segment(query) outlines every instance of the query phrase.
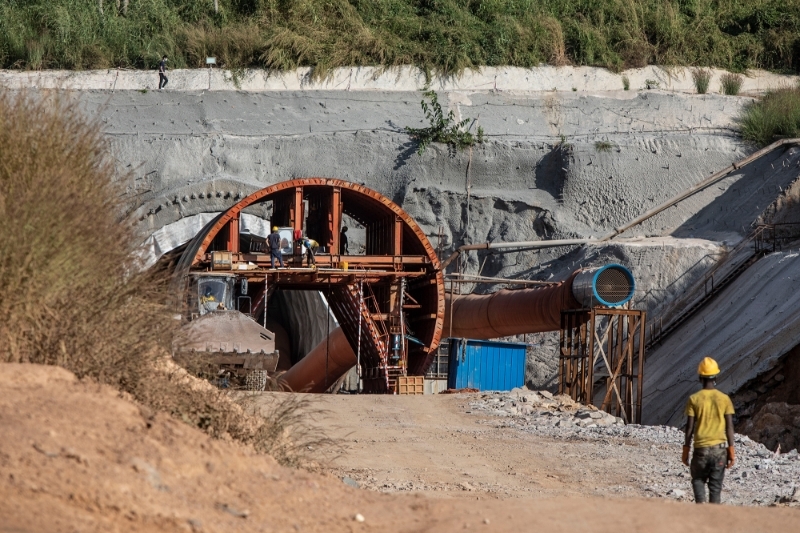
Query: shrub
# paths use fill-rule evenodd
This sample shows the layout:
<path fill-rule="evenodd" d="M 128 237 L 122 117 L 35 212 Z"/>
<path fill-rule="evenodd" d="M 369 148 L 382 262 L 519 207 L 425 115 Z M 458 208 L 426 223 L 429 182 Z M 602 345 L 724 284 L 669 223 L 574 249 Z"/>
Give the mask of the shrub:
<path fill-rule="evenodd" d="M 759 100 L 745 106 L 739 121 L 741 133 L 744 138 L 760 145 L 767 145 L 773 142 L 777 137 L 795 137 L 800 136 L 800 87 L 780 89 L 768 92 Z"/>
<path fill-rule="evenodd" d="M 221 67 L 289 69 L 308 65 L 321 72 L 340 66 L 415 64 L 427 70 L 455 73 L 484 65 L 534 67 L 542 63 L 603 66 L 615 70 L 653 65 L 715 65 L 738 72 L 752 67 L 784 71 L 797 69 L 796 37 L 800 21 L 800 6 L 795 2 L 722 2 L 675 0 L 563 0 L 558 2 L 538 0 L 476 2 L 463 0 L 219 0 L 219 13 L 215 13 L 212 0 L 155 0 L 128 2 L 127 12 L 115 9 L 109 1 L 101 13 L 96 0 L 0 0 L 0 68 L 40 69 L 47 68 L 86 69 L 112 66 L 154 68 L 161 53 L 168 53 L 174 67 L 200 67 L 205 55 L 218 56 Z"/>
<path fill-rule="evenodd" d="M 427 90 L 423 92 L 424 97 L 421 102 L 421 106 L 431 126 L 424 128 L 405 128 L 406 132 L 419 143 L 418 152 L 421 156 L 431 142 L 435 142 L 447 144 L 453 152 L 473 145 L 477 142 L 482 143 L 485 135 L 480 126 L 477 131 L 477 139 L 469 132 L 464 130 L 465 126 L 470 123 L 470 119 L 465 119 L 459 122 L 455 121 L 454 114 L 451 109 L 446 116 L 438 101 L 438 97 L 435 91 Z M 426 102 L 425 98 L 430 99 L 430 103 Z"/>
<path fill-rule="evenodd" d="M 607 141 L 599 141 L 595 142 L 595 147 L 596 151 L 601 152 L 608 152 L 612 150 L 613 145 L 611 142 Z"/>
<path fill-rule="evenodd" d="M 108 147 L 98 124 L 87 120 L 65 96 L 43 97 L 36 100 L 23 94 L 0 96 L 0 215 L 5 229 L 0 233 L 0 285 L 11 288 L 0 301 L 0 360 L 61 365 L 81 377 L 87 376 L 131 392 L 150 370 L 149 364 L 168 348 L 171 328 L 163 302 L 163 286 L 155 274 L 137 273 L 136 246 L 141 241 L 130 223 L 119 220 L 121 191 L 113 181 L 115 171 Z"/>
<path fill-rule="evenodd" d="M 721 90 L 724 95 L 739 95 L 744 80 L 742 75 L 731 73 L 725 73 L 720 77 L 721 85 Z"/>
<path fill-rule="evenodd" d="M 707 69 L 697 68 L 692 70 L 692 76 L 696 90 L 698 94 L 706 94 L 708 90 L 709 84 L 712 76 L 712 72 Z"/>
<path fill-rule="evenodd" d="M 289 464 L 299 464 L 308 454 L 302 450 L 329 442 L 306 425 L 299 413 L 308 410 L 307 402 L 289 395 L 282 397 L 268 410 L 269 418 L 257 416 L 254 410 L 192 375 L 171 360 L 169 353 L 177 322 L 168 311 L 166 275 L 157 271 L 141 272 L 137 258 L 137 244 L 143 240 L 131 224 L 120 218 L 122 191 L 120 178 L 115 181 L 115 170 L 109 147 L 98 122 L 87 119 L 65 95 L 29 97 L 23 93 L 0 93 L 0 221 L 0 285 L 6 288 L 0 302 L 0 361 L 59 365 L 81 377 L 106 384 L 132 395 L 145 411 L 165 412 L 216 437 L 228 435 Z"/>
<path fill-rule="evenodd" d="M 630 81 L 628 77 L 624 75 L 625 76 L 622 76 L 623 89 L 627 92 L 630 88 Z"/>

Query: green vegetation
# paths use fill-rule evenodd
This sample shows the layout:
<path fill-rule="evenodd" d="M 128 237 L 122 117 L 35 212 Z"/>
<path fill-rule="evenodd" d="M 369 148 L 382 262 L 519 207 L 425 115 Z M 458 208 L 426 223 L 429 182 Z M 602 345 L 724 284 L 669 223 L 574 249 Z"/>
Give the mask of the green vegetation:
<path fill-rule="evenodd" d="M 23 69 L 132 67 L 153 69 L 162 53 L 170 55 L 172 67 L 203 68 L 205 56 L 216 56 L 220 67 L 286 69 L 310 65 L 318 76 L 337 66 L 414 64 L 428 70 L 450 73 L 485 65 L 535 66 L 543 63 L 604 66 L 616 70 L 650 64 L 711 66 L 742 72 L 750 67 L 792 72 L 800 67 L 800 2 L 788 0 L 250 0 L 220 0 L 218 13 L 212 0 L 0 0 L 0 67 Z"/>
<path fill-rule="evenodd" d="M 695 87 L 698 94 L 706 94 L 708 90 L 710 81 L 712 76 L 712 72 L 707 69 L 698 68 L 692 70 L 692 76 Z"/>
<path fill-rule="evenodd" d="M 464 129 L 472 120 L 466 119 L 456 123 L 452 109 L 445 115 L 441 106 L 438 101 L 438 97 L 435 91 L 427 90 L 423 92 L 424 97 L 421 102 L 421 106 L 431 126 L 424 128 L 405 128 L 406 132 L 418 142 L 418 152 L 421 156 L 431 142 L 447 144 L 452 152 L 472 146 L 476 143 L 483 143 L 484 131 L 479 125 L 476 136 Z M 429 104 L 425 98 L 431 99 Z"/>
<path fill-rule="evenodd" d="M 628 77 L 629 76 L 622 76 L 623 89 L 627 92 L 630 88 L 630 81 Z"/>
<path fill-rule="evenodd" d="M 605 141 L 596 141 L 595 143 L 595 147 L 596 151 L 601 152 L 610 152 L 613 147 L 613 143 L 603 140 Z"/>
<path fill-rule="evenodd" d="M 738 95 L 743 84 L 744 79 L 742 75 L 731 73 L 725 73 L 720 77 L 721 85 L 721 90 L 723 94 L 733 96 Z"/>
<path fill-rule="evenodd" d="M 740 128 L 743 137 L 762 146 L 770 144 L 780 137 L 800 137 L 800 87 L 793 87 L 768 92 L 763 98 L 746 106 L 740 119 Z"/>

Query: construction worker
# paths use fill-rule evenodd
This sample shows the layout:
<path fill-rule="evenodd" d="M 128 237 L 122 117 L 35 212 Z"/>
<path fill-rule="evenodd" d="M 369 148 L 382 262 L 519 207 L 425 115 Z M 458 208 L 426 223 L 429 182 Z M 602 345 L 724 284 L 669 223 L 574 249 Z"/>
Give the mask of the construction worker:
<path fill-rule="evenodd" d="M 717 361 L 707 356 L 701 362 L 698 368 L 699 378 L 703 386 L 701 390 L 690 396 L 685 409 L 687 420 L 685 444 L 683 448 L 682 461 L 685 465 L 690 466 L 692 485 L 696 503 L 706 503 L 706 483 L 708 486 L 709 495 L 708 502 L 717 504 L 721 503 L 721 494 L 725 468 L 731 468 L 735 462 L 733 417 L 734 413 L 733 405 L 729 397 L 716 389 L 716 379 L 720 372 Z M 694 438 L 694 451 L 690 465 L 689 460 L 690 447 Z"/>
<path fill-rule="evenodd" d="M 309 266 L 313 265 L 316 266 L 315 253 L 319 246 L 318 242 L 306 236 L 303 240 L 303 244 L 306 249 L 307 265 Z"/>
<path fill-rule="evenodd" d="M 277 259 L 281 268 L 285 267 L 282 257 L 281 248 L 281 239 L 278 226 L 274 226 L 272 229 L 272 233 L 269 235 L 267 240 L 269 245 L 271 268 L 275 269 L 275 259 Z"/>
<path fill-rule="evenodd" d="M 349 254 L 349 242 L 347 234 L 348 230 L 348 226 L 342 226 L 340 233 L 340 239 L 339 246 L 341 254 Z"/>

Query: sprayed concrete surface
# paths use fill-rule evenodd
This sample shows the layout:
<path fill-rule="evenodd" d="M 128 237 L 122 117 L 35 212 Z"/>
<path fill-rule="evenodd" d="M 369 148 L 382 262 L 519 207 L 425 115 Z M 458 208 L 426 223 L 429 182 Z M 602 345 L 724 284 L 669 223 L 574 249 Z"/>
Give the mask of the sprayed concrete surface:
<path fill-rule="evenodd" d="M 685 400 L 697 385 L 696 367 L 705 355 L 717 359 L 723 371 L 717 384 L 723 391 L 735 391 L 749 381 L 771 369 L 777 360 L 800 342 L 800 259 L 796 251 L 774 253 L 759 260 L 677 331 L 648 356 L 648 372 L 645 377 L 643 418 L 646 423 L 667 423 L 678 425 L 682 423 Z M 680 367 L 675 364 L 676 360 L 682 361 Z"/>
<path fill-rule="evenodd" d="M 485 67 L 475 70 L 466 70 L 460 75 L 439 76 L 428 74 L 414 67 L 385 68 L 381 67 L 357 67 L 333 69 L 328 76 L 319 79 L 312 76 L 312 69 L 307 67 L 291 71 L 246 70 L 234 72 L 216 69 L 169 70 L 169 91 L 219 91 L 242 90 L 252 92 L 289 90 L 404 91 L 417 91 L 429 86 L 437 90 L 454 91 L 616 91 L 624 89 L 623 78 L 628 78 L 630 90 L 656 87 L 667 90 L 694 94 L 696 90 L 690 68 L 649 66 L 615 73 L 603 68 L 541 65 L 533 68 L 505 67 Z M 106 90 L 152 90 L 158 87 L 158 77 L 155 71 L 141 71 L 125 69 L 86 71 L 0 71 L 0 84 L 12 88 L 29 88 L 50 89 L 66 87 L 77 90 L 99 89 Z M 742 93 L 755 93 L 794 84 L 799 77 L 776 74 L 761 70 L 750 70 L 743 78 Z M 707 69 L 711 73 L 709 93 L 721 92 L 720 77 L 727 72 L 719 69 Z"/>
<path fill-rule="evenodd" d="M 0 84 L 7 86 L 68 87 L 79 89 L 70 93 L 89 114 L 98 118 L 109 137 L 120 175 L 132 198 L 127 208 L 148 240 L 149 260 L 183 242 L 209 218 L 255 190 L 286 179 L 309 176 L 341 178 L 366 185 L 393 199 L 414 217 L 444 257 L 461 244 L 494 241 L 521 241 L 601 236 L 752 152 L 735 134 L 736 116 L 752 98 L 689 94 L 688 74 L 673 71 L 663 79 L 652 69 L 626 73 L 636 90 L 641 79 L 661 79 L 660 89 L 623 91 L 614 86 L 622 77 L 599 69 L 488 69 L 456 79 L 438 80 L 442 105 L 459 119 L 471 118 L 470 129 L 484 128 L 487 142 L 454 154 L 445 146 L 433 145 L 421 156 L 404 127 L 424 127 L 417 74 L 399 71 L 391 83 L 388 74 L 356 69 L 337 72 L 327 81 L 305 79 L 302 71 L 270 77 L 259 86 L 260 73 L 251 73 L 236 82 L 247 91 L 236 91 L 219 71 L 174 71 L 170 92 L 135 91 L 151 73 L 117 71 L 80 73 L 65 77 L 55 73 L 1 73 Z M 563 278 L 576 268 L 618 261 L 631 267 L 638 281 L 634 303 L 654 316 L 669 302 L 684 292 L 750 231 L 754 222 L 785 218 L 800 169 L 800 151 L 792 147 L 774 152 L 626 232 L 612 243 L 506 254 L 475 252 L 465 255 L 461 268 L 465 273 L 547 280 Z M 537 387 L 553 384 L 556 365 L 555 334 L 539 336 L 527 366 L 527 381 Z M 758 74 L 746 80 L 758 89 L 792 80 Z M 260 235 L 268 210 L 251 209 L 253 231 Z M 587 83 L 568 90 L 544 91 L 581 78 Z M 484 284 L 473 288 L 481 293 L 492 289 Z M 357 246 L 358 228 L 354 228 L 352 239 Z"/>

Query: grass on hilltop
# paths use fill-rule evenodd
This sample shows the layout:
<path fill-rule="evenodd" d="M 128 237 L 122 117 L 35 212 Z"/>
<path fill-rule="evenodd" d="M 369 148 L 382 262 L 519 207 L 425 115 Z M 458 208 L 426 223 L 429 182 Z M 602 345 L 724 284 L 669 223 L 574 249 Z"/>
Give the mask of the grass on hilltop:
<path fill-rule="evenodd" d="M 767 92 L 762 98 L 746 106 L 739 120 L 741 133 L 744 138 L 759 145 L 765 146 L 781 138 L 793 138 L 800 137 L 800 86 L 784 88 Z"/>
<path fill-rule="evenodd" d="M 19 69 L 80 69 L 118 67 L 154 68 L 162 53 L 170 55 L 172 67 L 203 68 L 206 56 L 216 56 L 221 67 L 236 69 L 251 67 L 286 70 L 310 65 L 318 76 L 335 67 L 369 65 L 417 65 L 429 71 L 452 73 L 482 66 L 593 65 L 617 70 L 650 64 L 712 66 L 740 72 L 753 67 L 792 72 L 800 68 L 800 4 L 796 1 L 762 0 L 389 0 L 219 0 L 219 13 L 209 0 L 0 0 L 0 67 Z"/>

